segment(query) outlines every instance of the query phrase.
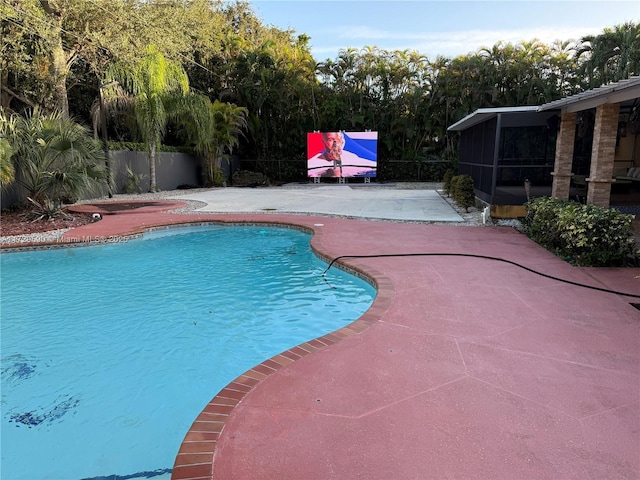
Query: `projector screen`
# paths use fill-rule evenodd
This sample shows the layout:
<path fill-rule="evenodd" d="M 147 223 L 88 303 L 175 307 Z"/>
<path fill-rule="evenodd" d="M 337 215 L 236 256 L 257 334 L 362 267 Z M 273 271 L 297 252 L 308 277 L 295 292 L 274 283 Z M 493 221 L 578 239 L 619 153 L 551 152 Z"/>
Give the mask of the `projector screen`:
<path fill-rule="evenodd" d="M 377 146 L 378 132 L 324 132 L 320 133 L 307 133 L 307 159 L 308 177 L 338 178 L 359 177 L 376 177 L 377 161 Z"/>

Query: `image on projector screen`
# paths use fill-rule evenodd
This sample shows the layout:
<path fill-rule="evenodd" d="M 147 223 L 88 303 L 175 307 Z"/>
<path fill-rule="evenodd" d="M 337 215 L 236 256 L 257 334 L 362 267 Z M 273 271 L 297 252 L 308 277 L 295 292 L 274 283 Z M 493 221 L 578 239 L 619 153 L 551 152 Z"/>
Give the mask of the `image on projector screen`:
<path fill-rule="evenodd" d="M 308 177 L 342 178 L 351 177 L 376 177 L 377 161 L 377 132 L 347 132 L 338 131 L 334 132 L 307 133 L 307 161 Z"/>

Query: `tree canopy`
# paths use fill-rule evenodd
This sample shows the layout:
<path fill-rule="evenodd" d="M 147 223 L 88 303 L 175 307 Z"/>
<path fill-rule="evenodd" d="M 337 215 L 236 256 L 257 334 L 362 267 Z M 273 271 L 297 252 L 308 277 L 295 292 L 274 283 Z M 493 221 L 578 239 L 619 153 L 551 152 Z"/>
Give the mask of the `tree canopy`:
<path fill-rule="evenodd" d="M 97 97 L 99 84 L 113 64 L 136 66 L 145 57 L 147 46 L 153 44 L 167 61 L 180 65 L 186 74 L 192 92 L 245 109 L 247 130 L 236 151 L 267 172 L 272 161 L 286 159 L 287 168 L 279 174 L 291 178 L 304 176 L 306 133 L 317 130 L 378 130 L 380 139 L 378 157 L 384 174 L 384 162 L 395 160 L 422 163 L 436 159 L 450 160 L 456 157 L 456 137 L 447 132 L 448 126 L 478 108 L 542 104 L 596 86 L 640 74 L 640 25 L 631 22 L 605 29 L 601 34 L 566 40 L 549 45 L 532 38 L 516 43 L 502 42 L 463 56 L 429 58 L 417 51 L 389 51 L 373 46 L 343 49 L 336 58 L 317 62 L 310 53 L 310 36 L 264 24 L 247 2 L 212 0 L 1 0 L 0 105 L 5 112 L 17 112 L 36 106 L 47 111 L 59 111 L 90 124 L 92 104 Z M 137 133 L 123 120 L 110 122 L 110 135 L 122 141 L 137 140 Z M 170 124 L 165 142 L 180 142 L 182 138 Z"/>

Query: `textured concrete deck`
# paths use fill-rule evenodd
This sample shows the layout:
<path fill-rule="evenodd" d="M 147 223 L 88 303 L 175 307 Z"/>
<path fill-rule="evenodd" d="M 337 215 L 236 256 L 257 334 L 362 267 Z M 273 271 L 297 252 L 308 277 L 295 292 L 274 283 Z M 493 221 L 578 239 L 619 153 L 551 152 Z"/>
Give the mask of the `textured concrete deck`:
<path fill-rule="evenodd" d="M 290 478 L 318 479 L 563 478 L 639 478 L 640 470 L 638 451 L 640 424 L 640 312 L 629 303 L 635 299 L 563 284 L 493 260 L 447 257 L 364 258 L 350 263 L 381 281 L 375 317 L 367 329 L 281 367 L 252 389 L 231 411 L 215 448 L 212 478 L 255 479 Z M 495 255 L 571 281 L 623 289 L 640 295 L 639 271 L 583 270 L 570 267 L 510 229 L 386 224 L 324 219 L 321 236 L 314 238 L 314 246 L 329 255 L 434 252 Z"/>
<path fill-rule="evenodd" d="M 325 256 L 433 253 L 449 255 L 344 259 L 344 263 L 376 280 L 379 292 L 373 305 L 363 317 L 350 326 L 266 361 L 232 382 L 199 414 L 176 458 L 172 478 L 214 479 L 531 479 L 640 478 L 640 311 L 631 304 L 640 302 L 640 269 L 580 269 L 567 265 L 514 230 L 503 227 L 467 227 L 397 223 L 298 215 L 244 214 L 172 215 L 150 212 L 106 216 L 101 221 L 68 233 L 67 237 L 86 238 L 115 236 L 157 225 L 206 220 L 295 224 L 315 231 L 311 246 Z M 589 289 L 553 280 L 497 260 L 455 256 L 455 254 L 493 256 L 514 262 L 543 273 L 587 285 L 629 293 L 635 297 Z"/>
<path fill-rule="evenodd" d="M 238 188 L 213 189 L 191 194 L 187 191 L 175 198 L 203 201 L 207 203 L 198 211 L 216 213 L 242 213 L 265 212 L 318 214 L 360 218 L 403 220 L 408 221 L 459 222 L 464 221 L 456 212 L 435 190 L 423 189 L 398 189 L 391 186 L 386 187 L 379 184 L 339 185 L 312 185 L 275 188 L 262 188 L 258 189 Z"/>

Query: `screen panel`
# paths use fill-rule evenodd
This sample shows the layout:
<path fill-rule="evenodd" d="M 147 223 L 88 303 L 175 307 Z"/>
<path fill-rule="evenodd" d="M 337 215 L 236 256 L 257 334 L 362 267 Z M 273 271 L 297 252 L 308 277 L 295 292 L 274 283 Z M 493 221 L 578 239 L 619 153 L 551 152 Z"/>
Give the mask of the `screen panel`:
<path fill-rule="evenodd" d="M 307 134 L 307 161 L 308 177 L 340 178 L 361 177 L 376 177 L 377 167 L 377 148 L 378 132 L 315 132 Z"/>

